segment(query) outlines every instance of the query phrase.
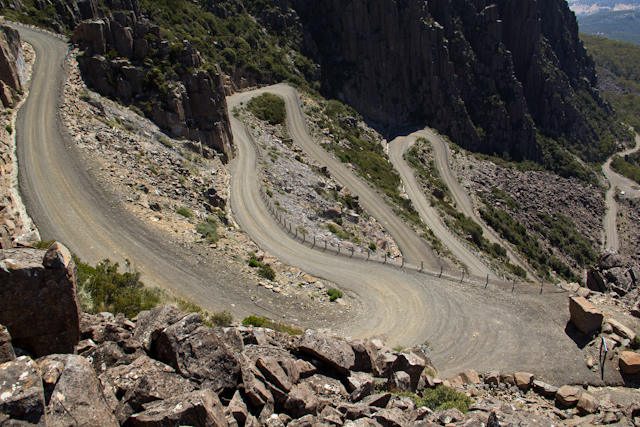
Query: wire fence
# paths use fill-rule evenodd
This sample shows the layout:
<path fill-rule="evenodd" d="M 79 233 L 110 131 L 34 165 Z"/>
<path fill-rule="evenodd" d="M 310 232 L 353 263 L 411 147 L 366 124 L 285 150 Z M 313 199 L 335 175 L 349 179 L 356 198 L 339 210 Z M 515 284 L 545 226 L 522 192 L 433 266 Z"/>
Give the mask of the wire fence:
<path fill-rule="evenodd" d="M 371 262 L 386 265 L 402 270 L 417 272 L 431 277 L 454 282 L 462 283 L 494 290 L 500 289 L 512 293 L 566 293 L 566 291 L 549 282 L 533 283 L 516 279 L 508 280 L 504 279 L 500 280 L 491 279 L 488 274 L 485 278 L 469 274 L 463 269 L 459 270 L 446 269 L 442 266 L 437 270 L 421 261 L 419 265 L 407 262 L 403 258 L 395 259 L 386 255 L 381 256 L 368 250 L 364 252 L 355 249 L 355 245 L 338 243 L 333 240 L 311 236 L 301 231 L 303 227 L 287 219 L 282 211 L 271 201 L 271 197 L 267 192 L 267 185 L 260 185 L 259 190 L 260 196 L 270 213 L 282 230 L 299 243 L 317 251 L 343 257 L 362 262 Z M 264 173 L 261 166 L 263 158 L 262 154 L 249 128 L 245 124 L 245 131 L 256 153 L 256 166 L 261 178 L 258 182 L 263 182 Z"/>

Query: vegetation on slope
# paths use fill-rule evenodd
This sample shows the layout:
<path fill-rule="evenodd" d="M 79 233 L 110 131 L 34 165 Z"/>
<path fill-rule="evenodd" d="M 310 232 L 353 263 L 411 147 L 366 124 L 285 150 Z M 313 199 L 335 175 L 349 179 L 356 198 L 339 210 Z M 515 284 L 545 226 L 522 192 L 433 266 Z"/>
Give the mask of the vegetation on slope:
<path fill-rule="evenodd" d="M 640 184 L 640 152 L 637 152 L 630 155 L 626 155 L 623 157 L 617 155 L 613 157 L 611 164 L 612 169 L 616 172 Z"/>
<path fill-rule="evenodd" d="M 247 105 L 248 110 L 261 120 L 268 121 L 271 125 L 284 124 L 286 120 L 286 114 L 285 103 L 283 99 L 271 93 L 265 93 L 257 97 L 252 98 Z"/>
<path fill-rule="evenodd" d="M 593 57 L 596 64 L 603 96 L 614 107 L 619 120 L 640 130 L 640 46 L 629 43 L 612 40 L 603 37 L 585 34 L 580 35 L 588 51 Z"/>

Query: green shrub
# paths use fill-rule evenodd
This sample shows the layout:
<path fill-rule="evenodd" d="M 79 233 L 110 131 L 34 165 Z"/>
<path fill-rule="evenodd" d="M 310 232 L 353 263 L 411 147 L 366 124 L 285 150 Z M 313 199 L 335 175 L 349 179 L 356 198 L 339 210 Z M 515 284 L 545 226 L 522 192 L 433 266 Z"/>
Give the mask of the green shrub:
<path fill-rule="evenodd" d="M 334 224 L 329 222 L 326 226 L 327 229 L 338 237 L 342 239 L 349 239 L 351 235 L 347 232 L 339 228 Z"/>
<path fill-rule="evenodd" d="M 297 228 L 297 232 L 300 234 L 306 235 L 308 234 L 308 230 L 303 226 L 302 225 L 298 225 Z"/>
<path fill-rule="evenodd" d="M 276 95 L 269 93 L 265 93 L 257 97 L 252 98 L 247 105 L 248 110 L 254 114 L 258 118 L 268 122 L 273 125 L 280 124 L 284 124 L 286 120 L 286 110 L 284 100 Z"/>
<path fill-rule="evenodd" d="M 327 295 L 330 297 L 330 301 L 334 301 L 338 299 L 343 297 L 343 292 L 340 290 L 331 288 L 326 291 Z"/>
<path fill-rule="evenodd" d="M 276 274 L 275 272 L 270 266 L 262 265 L 257 273 L 261 276 L 269 280 L 274 281 L 276 278 Z"/>
<path fill-rule="evenodd" d="M 10 134 L 12 134 L 13 130 L 11 125 L 9 124 L 8 123 L 5 127 L 6 131 Z"/>
<path fill-rule="evenodd" d="M 32 244 L 32 246 L 38 249 L 42 249 L 46 250 L 56 241 L 52 240 L 42 240 Z"/>
<path fill-rule="evenodd" d="M 176 213 L 183 216 L 187 218 L 189 218 L 193 217 L 193 214 L 191 210 L 187 207 L 181 207 L 176 210 Z"/>
<path fill-rule="evenodd" d="M 230 325 L 233 321 L 233 315 L 227 310 L 223 310 L 222 312 L 218 312 L 211 315 L 209 319 L 213 325 L 221 327 Z"/>
<path fill-rule="evenodd" d="M 467 412 L 472 402 L 470 398 L 465 395 L 443 385 L 439 385 L 434 389 L 427 389 L 423 392 L 423 396 L 419 404 L 421 406 L 425 406 L 433 410 L 446 410 L 454 408 L 458 409 L 463 413 Z"/>
<path fill-rule="evenodd" d="M 219 236 L 217 232 L 217 225 L 214 218 L 210 216 L 207 220 L 196 225 L 196 231 L 201 234 L 203 238 L 204 238 L 210 243 L 215 243 L 219 240 Z"/>
<path fill-rule="evenodd" d="M 167 137 L 161 136 L 158 140 L 161 144 L 168 148 L 172 149 L 173 147 L 173 145 Z"/>
<path fill-rule="evenodd" d="M 156 288 L 146 288 L 140 280 L 140 273 L 128 271 L 122 274 L 118 272 L 119 264 L 106 259 L 101 262 L 94 267 L 90 266 L 74 256 L 74 260 L 76 264 L 78 273 L 78 292 L 87 292 L 90 296 L 91 307 L 83 307 L 83 310 L 95 313 L 105 311 L 116 313 L 123 313 L 131 319 L 141 311 L 150 309 L 158 305 L 161 301 L 162 291 Z"/>
<path fill-rule="evenodd" d="M 377 249 L 377 247 L 375 243 L 371 242 L 369 245 L 369 249 L 372 251 L 376 251 Z"/>
<path fill-rule="evenodd" d="M 257 259 L 251 258 L 248 263 L 249 266 L 253 268 L 257 268 L 260 267 L 260 263 L 256 260 Z"/>

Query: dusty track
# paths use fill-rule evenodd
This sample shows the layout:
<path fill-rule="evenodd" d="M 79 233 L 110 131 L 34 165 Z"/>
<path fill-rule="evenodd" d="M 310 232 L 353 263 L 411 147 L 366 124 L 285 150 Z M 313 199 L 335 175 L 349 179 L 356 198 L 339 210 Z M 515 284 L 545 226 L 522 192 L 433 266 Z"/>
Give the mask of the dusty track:
<path fill-rule="evenodd" d="M 351 260 L 311 250 L 294 242 L 279 229 L 259 197 L 254 150 L 245 136 L 243 126 L 233 118 L 232 123 L 239 154 L 233 164 L 232 205 L 237 219 L 261 247 L 272 252 L 284 262 L 335 282 L 361 300 L 366 309 L 354 318 L 335 319 L 336 329 L 343 334 L 363 337 L 381 334 L 388 335 L 391 344 L 408 345 L 429 340 L 433 349 L 431 357 L 443 376 L 468 368 L 478 369 L 529 370 L 554 383 L 579 382 L 598 379 L 584 366 L 579 349 L 563 332 L 568 319 L 566 294 L 549 292 L 539 297 L 537 289 L 522 288 L 514 295 L 490 288 L 435 279 L 428 276 L 387 266 Z M 33 44 L 37 57 L 29 99 L 20 110 L 17 125 L 21 190 L 29 211 L 45 238 L 59 238 L 84 259 L 94 262 L 106 257 L 121 261 L 128 257 L 148 282 L 163 285 L 190 296 L 207 308 L 236 306 L 259 313 L 266 311 L 244 300 L 211 271 L 192 267 L 176 252 L 140 222 L 117 207 L 85 171 L 72 143 L 67 146 L 56 122 L 58 88 L 62 78 L 60 59 L 66 50 L 65 44 L 42 33 L 18 27 L 23 38 Z M 244 94 L 230 99 L 230 106 L 235 101 L 253 94 Z M 297 105 L 288 100 L 288 109 L 296 109 Z"/>
<path fill-rule="evenodd" d="M 612 157 L 607 160 L 603 166 L 603 172 L 611 185 L 605 196 L 606 203 L 608 208 L 604 220 L 605 244 L 606 248 L 610 248 L 619 249 L 619 240 L 617 228 L 617 223 L 618 205 L 615 199 L 615 191 L 616 187 L 621 190 L 626 192 L 626 197 L 633 198 L 640 197 L 640 189 L 638 184 L 611 170 L 611 165 Z M 623 156 L 637 152 L 640 148 L 640 135 L 636 135 L 636 147 L 617 154 Z"/>

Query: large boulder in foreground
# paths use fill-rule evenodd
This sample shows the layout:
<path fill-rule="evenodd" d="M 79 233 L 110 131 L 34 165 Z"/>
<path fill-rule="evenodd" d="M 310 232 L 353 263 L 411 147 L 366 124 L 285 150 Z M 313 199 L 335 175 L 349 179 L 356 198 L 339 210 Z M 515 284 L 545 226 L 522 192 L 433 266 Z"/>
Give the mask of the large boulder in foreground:
<path fill-rule="evenodd" d="M 325 362 L 338 371 L 345 374 L 355 365 L 355 354 L 352 347 L 342 339 L 335 338 L 308 328 L 296 343 L 297 350 L 317 358 Z"/>
<path fill-rule="evenodd" d="M 632 351 L 625 351 L 620 355 L 619 364 L 620 370 L 625 374 L 634 375 L 640 372 L 640 354 Z"/>
<path fill-rule="evenodd" d="M 76 267 L 68 249 L 61 244 L 55 242 L 48 251 L 26 248 L 0 250 L 1 267 L 0 272 L 0 323 L 6 326 L 11 336 L 14 347 L 23 349 L 38 357 L 56 353 L 72 353 L 80 338 L 79 307 L 76 297 Z"/>
<path fill-rule="evenodd" d="M 582 332 L 587 335 L 600 330 L 602 326 L 603 318 L 603 314 L 591 303 L 585 297 L 570 297 L 570 308 L 571 322 Z"/>

